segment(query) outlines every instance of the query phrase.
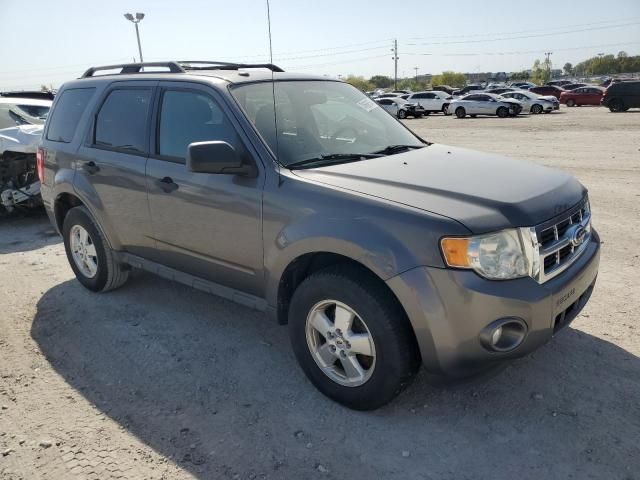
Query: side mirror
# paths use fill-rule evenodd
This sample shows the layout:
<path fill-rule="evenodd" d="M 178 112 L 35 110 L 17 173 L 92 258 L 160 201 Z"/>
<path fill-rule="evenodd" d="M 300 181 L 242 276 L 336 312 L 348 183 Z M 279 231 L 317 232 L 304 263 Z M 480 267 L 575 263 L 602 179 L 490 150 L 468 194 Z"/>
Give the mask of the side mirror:
<path fill-rule="evenodd" d="M 205 142 L 196 142 L 189 144 L 186 165 L 187 170 L 196 173 L 225 174 L 250 176 L 255 174 L 255 168 L 251 165 L 245 164 L 234 148 L 229 143 L 222 141 L 207 141 Z"/>

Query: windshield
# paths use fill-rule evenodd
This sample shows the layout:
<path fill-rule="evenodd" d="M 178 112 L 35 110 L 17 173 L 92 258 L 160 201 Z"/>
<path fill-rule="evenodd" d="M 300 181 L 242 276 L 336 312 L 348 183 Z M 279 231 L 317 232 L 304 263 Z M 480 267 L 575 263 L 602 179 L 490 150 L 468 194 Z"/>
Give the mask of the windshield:
<path fill-rule="evenodd" d="M 278 81 L 244 84 L 233 87 L 231 91 L 249 119 L 275 154 L 279 162 L 285 166 L 314 158 L 373 154 L 392 146 L 405 145 L 411 147 L 421 147 L 426 145 L 381 108 L 378 104 L 350 85 L 334 81 Z M 276 113 L 274 117 L 274 89 L 275 95 Z"/>

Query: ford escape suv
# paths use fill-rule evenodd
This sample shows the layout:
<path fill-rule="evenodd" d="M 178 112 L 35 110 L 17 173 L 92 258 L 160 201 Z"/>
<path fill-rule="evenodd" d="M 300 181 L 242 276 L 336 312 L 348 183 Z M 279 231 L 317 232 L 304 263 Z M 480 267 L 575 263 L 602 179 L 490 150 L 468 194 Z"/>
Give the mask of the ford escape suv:
<path fill-rule="evenodd" d="M 309 380 L 325 395 L 354 409 L 372 409 L 387 403 L 409 383 L 421 364 L 432 374 L 463 377 L 526 354 L 541 346 L 577 316 L 593 290 L 599 265 L 599 237 L 591 225 L 591 211 L 586 189 L 568 174 L 524 162 L 426 142 L 352 86 L 328 78 L 287 73 L 273 65 L 229 64 L 205 61 L 134 64 L 90 68 L 81 78 L 64 84 L 55 99 L 36 159 L 48 216 L 63 237 L 68 260 L 80 284 L 101 293 L 122 286 L 132 268 L 143 269 L 265 312 L 278 323 L 288 324 L 293 351 Z"/>

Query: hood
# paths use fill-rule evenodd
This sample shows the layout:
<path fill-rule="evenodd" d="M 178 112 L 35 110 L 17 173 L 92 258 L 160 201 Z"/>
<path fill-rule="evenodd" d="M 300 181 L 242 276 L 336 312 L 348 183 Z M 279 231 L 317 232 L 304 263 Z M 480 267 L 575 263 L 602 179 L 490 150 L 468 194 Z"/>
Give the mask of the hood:
<path fill-rule="evenodd" d="M 571 176 L 563 172 L 532 164 L 527 162 L 455 147 L 433 144 L 423 148 L 404 153 L 343 164 L 311 169 L 295 170 L 294 174 L 305 179 L 407 205 L 454 219 L 461 223 L 474 233 L 484 233 L 511 227 L 536 225 L 557 215 L 579 202 L 586 193 L 585 188 Z"/>

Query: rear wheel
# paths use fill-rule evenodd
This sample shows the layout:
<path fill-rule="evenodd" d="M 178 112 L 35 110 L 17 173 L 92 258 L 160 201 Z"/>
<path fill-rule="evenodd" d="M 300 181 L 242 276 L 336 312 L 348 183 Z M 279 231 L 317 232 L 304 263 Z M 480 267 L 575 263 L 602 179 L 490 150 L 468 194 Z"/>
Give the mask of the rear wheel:
<path fill-rule="evenodd" d="M 441 110 L 444 115 L 448 115 L 448 110 L 449 106 L 450 105 L 447 104 L 443 105 Z"/>
<path fill-rule="evenodd" d="M 349 266 L 339 266 L 320 270 L 304 280 L 294 293 L 289 313 L 289 330 L 293 350 L 301 367 L 309 379 L 322 393 L 336 401 L 354 409 L 365 410 L 375 409 L 387 403 L 403 390 L 413 378 L 419 366 L 419 353 L 406 316 L 397 302 L 380 282 L 361 269 Z"/>
<path fill-rule="evenodd" d="M 459 107 L 455 110 L 455 114 L 457 118 L 463 118 L 466 116 L 466 112 L 464 108 L 463 107 Z"/>
<path fill-rule="evenodd" d="M 397 117 L 401 119 L 405 119 L 406 117 L 406 111 L 402 109 L 400 109 L 397 114 Z"/>
<path fill-rule="evenodd" d="M 616 113 L 625 111 L 625 107 L 623 101 L 620 99 L 614 99 L 610 101 L 609 106 L 610 111 Z"/>
<path fill-rule="evenodd" d="M 531 113 L 535 114 L 539 114 L 542 113 L 543 109 L 542 105 L 538 104 L 534 104 L 531 108 Z"/>
<path fill-rule="evenodd" d="M 509 116 L 509 111 L 507 107 L 501 106 L 503 107 L 499 107 L 496 112 L 496 115 L 501 118 L 505 118 Z"/>
<path fill-rule="evenodd" d="M 69 262 L 79 282 L 91 291 L 104 292 L 117 288 L 126 282 L 129 273 L 126 267 L 116 261 L 115 256 L 88 210 L 84 206 L 71 208 L 64 219 L 62 230 L 66 254 Z"/>
<path fill-rule="evenodd" d="M 576 104 L 575 100 L 573 99 L 568 99 L 566 103 L 567 107 L 574 107 Z"/>

